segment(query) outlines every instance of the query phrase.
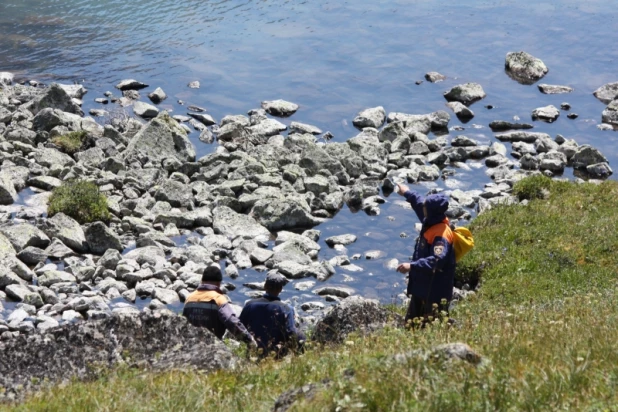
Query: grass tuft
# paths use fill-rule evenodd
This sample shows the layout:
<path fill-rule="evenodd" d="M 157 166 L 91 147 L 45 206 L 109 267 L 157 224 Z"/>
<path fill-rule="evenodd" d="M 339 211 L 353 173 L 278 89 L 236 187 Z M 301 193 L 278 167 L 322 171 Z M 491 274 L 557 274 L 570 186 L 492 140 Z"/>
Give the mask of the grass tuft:
<path fill-rule="evenodd" d="M 76 180 L 63 183 L 62 185 L 53 190 L 49 200 L 48 215 L 52 216 L 58 213 L 63 213 L 73 218 L 81 224 L 97 221 L 108 221 L 110 218 L 106 197 L 100 193 L 97 185 L 93 182 Z"/>
<path fill-rule="evenodd" d="M 74 131 L 61 136 L 57 136 L 51 139 L 51 142 L 57 146 L 67 154 L 72 155 L 80 150 L 87 135 L 87 131 Z"/>

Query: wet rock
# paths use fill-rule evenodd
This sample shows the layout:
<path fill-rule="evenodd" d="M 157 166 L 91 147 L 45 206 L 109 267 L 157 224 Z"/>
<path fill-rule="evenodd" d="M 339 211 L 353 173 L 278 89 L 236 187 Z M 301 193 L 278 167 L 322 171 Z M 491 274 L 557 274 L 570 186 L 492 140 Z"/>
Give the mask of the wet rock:
<path fill-rule="evenodd" d="M 0 232 L 11 242 L 16 252 L 20 252 L 23 249 L 29 246 L 40 247 L 44 248 L 48 246 L 51 240 L 40 230 L 35 226 L 28 223 L 20 223 L 22 224 L 17 224 L 0 228 Z"/>
<path fill-rule="evenodd" d="M 378 106 L 378 107 L 366 109 L 362 111 L 355 117 L 353 121 L 353 125 L 358 128 L 361 129 L 368 127 L 377 128 L 381 127 L 384 123 L 386 118 L 386 114 L 384 109 L 382 106 Z"/>
<path fill-rule="evenodd" d="M 541 120 L 546 122 L 551 123 L 558 119 L 560 112 L 555 106 L 551 105 L 535 109 L 532 113 L 532 120 Z"/>
<path fill-rule="evenodd" d="M 263 237 L 268 238 L 270 234 L 267 228 L 258 223 L 253 217 L 237 213 L 228 207 L 226 206 L 219 206 L 213 210 L 213 228 L 217 234 L 221 234 L 231 239 L 233 239 L 240 236 L 246 239 L 257 238 Z"/>
<path fill-rule="evenodd" d="M 147 156 L 150 161 L 159 162 L 167 158 L 175 158 L 181 162 L 188 161 L 190 162 L 195 160 L 196 154 L 194 147 L 186 135 L 185 131 L 179 127 L 178 123 L 169 116 L 167 112 L 163 112 L 147 124 L 132 138 L 123 154 L 125 159 L 129 159 L 135 156 L 139 158 Z"/>
<path fill-rule="evenodd" d="M 133 79 L 126 79 L 118 83 L 115 87 L 120 90 L 122 91 L 129 90 L 139 90 L 147 87 L 150 86 L 146 84 Z"/>
<path fill-rule="evenodd" d="M 616 99 L 608 104 L 608 105 L 602 113 L 602 121 L 607 124 L 618 125 L 618 99 Z"/>
<path fill-rule="evenodd" d="M 333 247 L 336 245 L 341 245 L 346 246 L 355 242 L 356 242 L 357 238 L 355 235 L 351 234 L 346 234 L 342 235 L 332 236 L 326 239 L 325 240 L 326 244 L 331 247 Z"/>
<path fill-rule="evenodd" d="M 618 82 L 612 82 L 614 83 L 609 83 L 602 86 L 595 90 L 593 93 L 594 96 L 605 104 L 609 104 L 613 100 L 618 99 Z"/>
<path fill-rule="evenodd" d="M 331 342 L 336 343 L 340 343 L 351 333 L 357 331 L 364 333 L 371 332 L 382 328 L 394 319 L 401 321 L 400 316 L 388 311 L 375 300 L 366 299 L 357 296 L 353 296 L 346 299 L 332 308 L 316 325 L 313 337 L 316 341 L 323 343 Z"/>
<path fill-rule="evenodd" d="M 446 79 L 446 76 L 443 75 L 437 72 L 429 72 L 425 74 L 425 79 L 431 83 L 435 83 L 440 82 Z"/>
<path fill-rule="evenodd" d="M 537 139 L 542 138 L 551 138 L 548 134 L 544 133 L 534 132 L 512 131 L 514 132 L 508 132 L 496 134 L 495 137 L 499 140 L 505 142 L 519 142 L 534 143 Z"/>
<path fill-rule="evenodd" d="M 589 145 L 583 145 L 578 147 L 577 151 L 576 151 L 571 160 L 573 165 L 573 168 L 578 169 L 586 169 L 588 166 L 600 163 L 607 163 L 607 159 L 603 156 L 599 150 Z"/>
<path fill-rule="evenodd" d="M 559 85 L 539 84 L 538 87 L 541 92 L 545 94 L 560 94 L 569 93 L 573 91 L 573 88 L 566 86 Z"/>
<path fill-rule="evenodd" d="M 605 179 L 612 175 L 613 172 L 608 163 L 604 162 L 590 165 L 586 167 L 586 171 L 591 178 L 600 179 Z"/>
<path fill-rule="evenodd" d="M 543 77 L 549 71 L 543 61 L 523 51 L 507 53 L 505 63 L 505 70 L 510 77 L 522 84 L 532 84 Z"/>
<path fill-rule="evenodd" d="M 157 87 L 154 91 L 149 94 L 148 95 L 149 99 L 154 103 L 157 104 L 161 102 L 167 98 L 167 96 L 165 92 L 159 87 Z"/>
<path fill-rule="evenodd" d="M 188 112 L 187 114 L 204 125 L 207 126 L 211 126 L 216 124 L 216 122 L 213 117 L 207 114 L 195 113 Z"/>
<path fill-rule="evenodd" d="M 299 106 L 296 104 L 279 99 L 280 100 L 268 101 L 263 101 L 260 106 L 268 113 L 274 116 L 285 117 L 291 116 L 293 114 L 297 111 Z"/>
<path fill-rule="evenodd" d="M 156 370 L 182 369 L 196 369 L 207 371 L 233 367 L 239 360 L 205 328 L 196 328 L 188 325 L 185 319 L 168 311 L 141 314 L 120 311 L 111 317 L 98 321 L 82 322 L 66 325 L 50 330 L 45 334 L 35 334 L 31 337 L 21 336 L 15 339 L 0 343 L 0 385 L 10 392 L 22 395 L 24 390 L 34 389 L 43 381 L 54 383 L 74 379 L 95 379 L 100 371 L 125 363 L 124 356 L 143 366 L 148 366 Z M 104 368 L 89 368 L 93 363 Z M 49 356 L 38 357 L 41 353 Z"/>
<path fill-rule="evenodd" d="M 315 289 L 313 292 L 318 295 L 323 296 L 325 295 L 336 296 L 344 299 L 354 294 L 355 290 L 351 288 L 347 287 L 333 286 L 326 286 Z"/>
<path fill-rule="evenodd" d="M 156 107 L 146 103 L 140 101 L 136 101 L 133 105 L 133 110 L 134 114 L 143 118 L 152 118 L 156 117 L 159 113 L 159 111 Z"/>
<path fill-rule="evenodd" d="M 468 107 L 461 103 L 457 101 L 453 102 L 451 102 L 447 103 L 447 105 L 456 115 L 459 119 L 463 119 L 466 120 L 470 119 L 474 117 L 474 112 L 468 108 Z"/>
<path fill-rule="evenodd" d="M 454 101 L 462 103 L 467 106 L 479 100 L 483 99 L 486 95 L 481 85 L 476 83 L 467 83 L 465 84 L 458 85 L 452 88 L 448 91 L 443 94 L 446 100 L 450 102 Z"/>
<path fill-rule="evenodd" d="M 533 129 L 533 125 L 528 124 L 524 123 L 514 123 L 507 121 L 502 121 L 492 121 L 489 125 L 493 132 L 499 132 L 503 131 L 512 130 Z"/>
<path fill-rule="evenodd" d="M 322 134 L 322 130 L 312 125 L 296 122 L 291 122 L 289 129 L 289 134 L 295 133 L 304 134 L 309 133 L 307 134 L 317 135 Z"/>
<path fill-rule="evenodd" d="M 62 213 L 58 213 L 45 221 L 41 228 L 42 231 L 50 238 L 56 238 L 62 242 L 63 244 L 80 253 L 85 253 L 88 249 L 84 232 L 79 223 L 70 217 Z"/>
<path fill-rule="evenodd" d="M 120 238 L 102 222 L 95 222 L 88 226 L 85 231 L 85 236 L 86 242 L 90 251 L 95 254 L 100 255 L 104 254 L 109 249 L 113 249 L 121 252 L 123 248 Z"/>

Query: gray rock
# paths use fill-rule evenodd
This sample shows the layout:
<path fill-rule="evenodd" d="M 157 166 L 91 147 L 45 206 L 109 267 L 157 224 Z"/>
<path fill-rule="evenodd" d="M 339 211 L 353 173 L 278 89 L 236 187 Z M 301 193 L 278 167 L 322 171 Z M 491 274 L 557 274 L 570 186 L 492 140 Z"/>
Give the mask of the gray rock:
<path fill-rule="evenodd" d="M 193 196 L 192 192 L 187 185 L 171 179 L 168 179 L 160 185 L 154 196 L 156 200 L 168 202 L 172 207 L 177 207 L 192 208 L 193 204 Z"/>
<path fill-rule="evenodd" d="M 246 128 L 249 133 L 255 136 L 268 137 L 276 135 L 283 131 L 287 129 L 286 125 L 274 119 L 265 119 L 260 122 L 250 127 Z M 233 134 L 239 134 L 239 138 L 243 136 L 242 132 L 237 132 Z"/>
<path fill-rule="evenodd" d="M 18 198 L 13 182 L 9 175 L 4 170 L 0 172 L 0 205 L 9 205 L 14 203 Z"/>
<path fill-rule="evenodd" d="M 346 299 L 332 308 L 316 325 L 314 332 L 312 336 L 314 340 L 323 343 L 331 342 L 338 343 L 342 342 L 350 333 L 355 332 L 368 333 L 382 328 L 387 324 L 393 322 L 402 323 L 401 317 L 387 310 L 376 300 L 365 299 L 357 296 L 353 296 Z"/>
<path fill-rule="evenodd" d="M 5 291 L 8 297 L 18 302 L 22 302 L 39 308 L 44 304 L 41 296 L 37 293 L 31 290 L 28 286 L 21 284 L 11 284 L 6 287 Z"/>
<path fill-rule="evenodd" d="M 97 262 L 97 265 L 103 267 L 107 269 L 115 270 L 118 264 L 122 257 L 119 251 L 113 248 L 108 248 Z"/>
<path fill-rule="evenodd" d="M 618 82 L 612 82 L 614 83 L 609 83 L 602 86 L 595 90 L 593 93 L 594 96 L 605 104 L 609 104 L 613 100 L 618 99 Z"/>
<path fill-rule="evenodd" d="M 188 112 L 187 114 L 204 125 L 207 126 L 211 126 L 216 124 L 216 122 L 213 117 L 207 114 L 198 113 L 194 113 Z"/>
<path fill-rule="evenodd" d="M 29 110 L 35 115 L 39 113 L 42 110 L 47 108 L 60 110 L 64 112 L 75 114 L 80 116 L 84 114 L 78 104 L 75 104 L 67 92 L 59 85 L 53 82 L 42 94 L 34 99 L 29 105 Z"/>
<path fill-rule="evenodd" d="M 505 142 L 519 142 L 534 143 L 537 139 L 541 138 L 545 138 L 552 139 L 547 133 L 531 132 L 517 131 L 511 131 L 513 132 L 508 132 L 496 134 L 495 137 L 499 140 Z"/>
<path fill-rule="evenodd" d="M 322 130 L 315 126 L 298 122 L 291 122 L 289 129 L 289 133 L 309 134 L 316 135 L 322 134 Z"/>
<path fill-rule="evenodd" d="M 533 120 L 541 120 L 549 123 L 553 122 L 559 118 L 560 112 L 556 107 L 552 105 L 547 105 L 549 106 L 538 108 L 532 111 L 532 116 Z"/>
<path fill-rule="evenodd" d="M 50 238 L 56 238 L 62 242 L 65 245 L 79 253 L 85 253 L 88 249 L 84 232 L 79 223 L 70 217 L 62 213 L 58 213 L 45 221 L 41 228 L 46 235 Z"/>
<path fill-rule="evenodd" d="M 19 252 L 17 256 L 20 260 L 28 265 L 33 266 L 46 261 L 48 257 L 47 253 L 43 250 L 36 247 L 28 246 Z"/>
<path fill-rule="evenodd" d="M 148 95 L 149 99 L 154 103 L 157 104 L 161 102 L 167 98 L 167 96 L 165 92 L 159 87 L 157 87 L 154 91 L 149 94 Z"/>
<path fill-rule="evenodd" d="M 429 72 L 425 74 L 425 79 L 431 83 L 435 83 L 443 81 L 447 78 L 443 75 L 437 72 Z"/>
<path fill-rule="evenodd" d="M 45 234 L 45 233 L 36 227 L 28 223 L 22 223 L 9 226 L 0 227 L 0 231 L 11 243 L 17 253 L 29 246 L 44 248 L 48 246 L 51 240 Z"/>
<path fill-rule="evenodd" d="M 107 250 L 112 249 L 121 252 L 123 248 L 120 238 L 102 222 L 95 222 L 89 225 L 85 231 L 85 237 L 87 245 L 90 251 L 95 254 L 100 255 L 104 254 Z"/>
<path fill-rule="evenodd" d="M 446 105 L 456 114 L 458 118 L 463 119 L 470 119 L 474 117 L 474 112 L 468 108 L 468 107 L 461 103 L 457 101 L 453 102 L 450 102 Z"/>
<path fill-rule="evenodd" d="M 578 169 L 586 169 L 588 166 L 600 163 L 607 163 L 607 159 L 601 154 L 599 150 L 589 145 L 583 145 L 578 147 L 577 151 L 576 151 L 571 160 L 573 165 L 573 168 Z"/>
<path fill-rule="evenodd" d="M 448 91 L 443 94 L 446 100 L 450 102 L 455 101 L 462 103 L 467 106 L 479 100 L 483 99 L 486 95 L 481 85 L 476 83 L 467 83 L 465 84 L 458 85 L 452 88 Z"/>
<path fill-rule="evenodd" d="M 362 111 L 355 117 L 353 121 L 353 125 L 358 128 L 361 129 L 368 127 L 377 128 L 381 127 L 384 123 L 386 118 L 386 114 L 384 109 L 382 106 L 378 106 L 378 107 L 366 109 Z"/>
<path fill-rule="evenodd" d="M 14 78 L 14 74 L 9 72 L 0 72 L 0 85 L 5 85 L 10 86 L 12 83 Z"/>
<path fill-rule="evenodd" d="M 539 59 L 525 52 L 524 51 L 507 53 L 505 63 L 505 70 L 510 77 L 522 84 L 532 84 L 543 77 L 548 71 L 548 69 L 544 63 Z"/>
<path fill-rule="evenodd" d="M 36 163 L 37 163 L 48 168 L 62 168 L 66 166 L 72 166 L 76 163 L 68 154 L 62 153 L 55 149 L 49 148 L 42 148 L 37 150 L 33 153 L 32 157 Z"/>
<path fill-rule="evenodd" d="M 331 247 L 333 247 L 336 245 L 341 245 L 346 246 L 355 242 L 356 242 L 357 238 L 355 235 L 351 234 L 343 234 L 345 235 L 332 236 L 326 239 L 325 240 L 326 244 Z"/>
<path fill-rule="evenodd" d="M 137 261 L 141 266 L 145 263 L 149 264 L 153 267 L 157 267 L 160 263 L 165 261 L 165 252 L 161 248 L 154 246 L 148 246 L 146 247 L 141 247 L 128 252 L 124 255 L 124 259 L 132 259 Z"/>
<path fill-rule="evenodd" d="M 80 99 L 86 94 L 87 94 L 87 90 L 83 85 L 77 84 L 69 84 L 71 85 L 63 84 L 59 84 L 59 86 L 67 92 L 67 93 L 71 98 Z"/>
<path fill-rule="evenodd" d="M 28 179 L 28 185 L 48 191 L 51 191 L 57 187 L 61 186 L 62 182 L 61 180 L 51 176 L 34 176 Z"/>
<path fill-rule="evenodd" d="M 539 84 L 538 87 L 540 91 L 544 94 L 560 94 L 569 93 L 573 91 L 573 88 L 566 86 L 559 85 Z"/>
<path fill-rule="evenodd" d="M 167 158 L 175 158 L 181 162 L 188 161 L 190 162 L 195 160 L 196 154 L 194 147 L 186 135 L 186 132 L 180 127 L 176 121 L 171 118 L 167 112 L 163 112 L 147 124 L 132 138 L 123 154 L 124 158 L 128 159 L 134 156 L 138 157 L 147 156 L 150 161 L 159 162 Z"/>
<path fill-rule="evenodd" d="M 600 179 L 605 179 L 614 174 L 608 163 L 604 162 L 590 165 L 586 167 L 586 171 L 591 178 Z"/>
<path fill-rule="evenodd" d="M 69 248 L 57 238 L 52 238 L 51 244 L 46 248 L 44 252 L 51 258 L 63 259 L 64 258 L 75 255 L 75 252 Z"/>
<path fill-rule="evenodd" d="M 497 121 L 492 121 L 489 125 L 493 132 L 498 132 L 502 131 L 513 130 L 532 129 L 534 125 L 522 123 L 514 123 L 507 121 L 503 121 L 499 120 Z"/>
<path fill-rule="evenodd" d="M 618 125 L 618 98 L 608 104 L 602 113 L 602 122 L 613 125 Z"/>
<path fill-rule="evenodd" d="M 180 299 L 177 293 L 173 290 L 156 287 L 154 289 L 153 298 L 160 300 L 163 304 L 172 304 L 180 302 Z"/>
<path fill-rule="evenodd" d="M 270 234 L 269 230 L 257 222 L 253 217 L 240 214 L 235 212 L 227 206 L 219 206 L 213 210 L 213 228 L 215 233 L 224 235 L 231 239 L 233 239 L 239 236 L 246 239 L 257 238 L 261 237 L 268 238 Z"/>
<path fill-rule="evenodd" d="M 150 86 L 146 84 L 133 79 L 127 79 L 120 81 L 115 87 L 121 91 L 132 90 L 139 90 L 147 87 Z"/>
<path fill-rule="evenodd" d="M 66 272 L 55 270 L 44 271 L 44 273 L 38 277 L 38 285 L 45 287 L 49 287 L 54 284 L 64 282 L 75 282 L 76 278 L 72 275 Z"/>
<path fill-rule="evenodd" d="M 274 116 L 287 117 L 292 115 L 297 111 L 299 106 L 296 104 L 279 99 L 280 100 L 268 101 L 263 101 L 260 106 L 268 113 Z"/>
<path fill-rule="evenodd" d="M 156 117 L 159 113 L 159 111 L 156 107 L 146 103 L 140 101 L 136 101 L 133 105 L 133 110 L 134 114 L 143 118 L 152 118 Z"/>

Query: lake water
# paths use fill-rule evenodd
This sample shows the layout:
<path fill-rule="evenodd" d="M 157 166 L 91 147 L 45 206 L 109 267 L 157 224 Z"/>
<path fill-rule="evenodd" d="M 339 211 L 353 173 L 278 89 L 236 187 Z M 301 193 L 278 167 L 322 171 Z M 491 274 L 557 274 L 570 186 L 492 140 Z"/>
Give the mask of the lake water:
<path fill-rule="evenodd" d="M 578 119 L 567 119 L 565 111 L 553 125 L 534 121 L 535 131 L 557 134 L 599 147 L 614 168 L 618 165 L 618 132 L 597 130 L 604 104 L 594 98 L 591 91 L 608 82 L 618 81 L 618 48 L 614 47 L 618 30 L 618 9 L 612 0 L 508 1 L 408 1 L 398 0 L 302 1 L 264 0 L 258 1 L 70 0 L 0 0 L 0 71 L 16 72 L 18 79 L 83 83 L 89 92 L 84 99 L 84 109 L 105 108 L 93 102 L 122 79 L 135 78 L 152 86 L 141 92 L 143 98 L 156 87 L 162 87 L 170 97 L 158 107 L 183 115 L 186 110 L 177 100 L 204 107 L 218 120 L 226 115 L 244 113 L 259 106 L 261 101 L 280 98 L 300 104 L 299 112 L 283 122 L 298 121 L 313 124 L 335 135 L 335 141 L 344 141 L 358 133 L 350 123 L 359 110 L 380 105 L 391 111 L 420 114 L 446 109 L 442 93 L 459 82 L 479 82 L 488 96 L 471 107 L 477 117 L 464 125 L 453 115 L 449 127 L 460 125 L 466 130 L 451 133 L 451 137 L 461 133 L 485 143 L 496 141 L 487 125 L 494 120 L 511 120 L 516 116 L 529 123 L 533 108 L 569 102 Z M 407 259 L 413 249 L 415 215 L 396 203 L 392 195 L 378 217 L 343 210 L 332 220 L 317 228 L 323 230 L 320 258 L 329 258 L 339 253 L 327 247 L 322 240 L 330 234 L 356 233 L 360 239 L 348 248 L 347 255 L 378 249 L 386 253 L 381 259 L 354 261 L 363 271 L 350 272 L 341 267 L 327 283 L 351 285 L 363 295 L 391 302 L 403 289 L 406 279 L 383 266 L 389 258 Z M 535 85 L 525 86 L 510 79 L 503 71 L 506 52 L 524 50 L 543 60 L 550 70 L 541 83 L 569 85 L 575 92 L 563 95 L 542 95 Z M 475 189 L 490 181 L 479 167 L 460 171 L 451 179 L 434 183 L 435 187 Z M 249 270 L 242 272 L 231 295 L 238 303 L 246 299 L 243 282 L 262 280 L 264 275 Z M 415 84 L 429 71 L 438 71 L 449 77 L 445 82 Z M 289 285 L 283 294 L 301 301 L 322 299 L 307 292 L 297 292 Z M 196 131 L 191 136 L 200 156 L 211 152 L 215 146 L 199 142 Z M 189 89 L 188 82 L 199 80 L 202 88 Z M 414 188 L 427 191 L 431 184 Z M 401 239 L 401 231 L 412 235 Z"/>

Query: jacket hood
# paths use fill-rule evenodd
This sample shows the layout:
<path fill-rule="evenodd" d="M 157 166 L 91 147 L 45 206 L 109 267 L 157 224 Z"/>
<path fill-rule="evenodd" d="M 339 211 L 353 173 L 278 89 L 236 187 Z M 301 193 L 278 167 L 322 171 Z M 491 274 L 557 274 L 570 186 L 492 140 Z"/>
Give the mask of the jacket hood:
<path fill-rule="evenodd" d="M 449 202 L 448 198 L 445 194 L 440 193 L 427 196 L 425 200 L 425 205 L 427 210 L 427 214 L 422 224 L 426 227 L 428 227 L 441 222 L 446 218 L 446 211 L 448 210 Z"/>

